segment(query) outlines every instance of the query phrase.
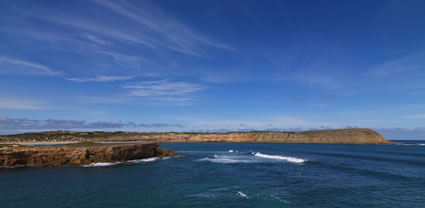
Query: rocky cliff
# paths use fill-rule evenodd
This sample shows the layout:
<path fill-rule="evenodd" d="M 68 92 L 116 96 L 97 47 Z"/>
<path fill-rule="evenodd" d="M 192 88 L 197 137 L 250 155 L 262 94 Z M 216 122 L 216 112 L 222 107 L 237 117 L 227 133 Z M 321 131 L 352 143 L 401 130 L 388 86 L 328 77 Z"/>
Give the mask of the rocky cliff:
<path fill-rule="evenodd" d="M 77 141 L 93 141 L 97 142 L 118 141 L 141 141 L 164 142 L 247 142 L 270 143 L 309 143 L 332 144 L 392 144 L 393 142 L 388 141 L 376 132 L 370 129 L 362 128 L 353 128 L 351 129 L 319 130 L 315 131 L 289 132 L 258 131 L 248 132 L 212 133 L 189 132 L 183 133 L 167 132 L 169 133 L 148 133 L 126 132 L 82 132 L 60 131 L 22 134 L 6 136 L 0 136 L 0 143 L 48 141 L 52 142 Z"/>
<path fill-rule="evenodd" d="M 131 144 L 110 145 L 90 143 L 76 143 L 78 144 L 55 146 L 33 146 L 11 145 L 6 145 L 0 146 L 0 167 L 18 167 L 22 166 L 39 167 L 74 166 L 72 165 L 87 165 L 92 163 L 105 162 L 119 162 L 137 159 L 141 159 L 154 157 L 175 156 L 178 154 L 171 152 L 164 148 L 162 150 L 157 143 Z"/>

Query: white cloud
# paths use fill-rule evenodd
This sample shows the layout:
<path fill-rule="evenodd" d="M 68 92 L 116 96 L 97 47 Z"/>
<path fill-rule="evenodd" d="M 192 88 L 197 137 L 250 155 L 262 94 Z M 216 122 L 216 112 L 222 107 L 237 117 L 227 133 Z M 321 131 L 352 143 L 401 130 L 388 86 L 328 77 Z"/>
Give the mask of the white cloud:
<path fill-rule="evenodd" d="M 170 82 L 167 80 L 159 80 L 161 81 L 156 81 L 144 82 L 136 84 L 132 84 L 123 86 L 123 88 L 133 89 L 128 93 L 132 96 L 140 96 L 144 97 L 149 96 L 178 96 L 187 95 L 205 89 L 199 85 L 185 82 Z"/>
<path fill-rule="evenodd" d="M 121 17 L 132 19 L 126 24 L 120 24 L 114 21 L 98 21 L 94 18 L 89 18 L 86 16 L 74 16 L 65 12 L 60 14 L 47 10 L 42 10 L 36 14 L 29 14 L 35 17 L 52 22 L 77 29 L 84 33 L 91 32 L 85 38 L 100 45 L 104 45 L 108 42 L 100 38 L 100 36 L 107 37 L 115 40 L 135 43 L 143 45 L 151 49 L 167 49 L 187 55 L 202 56 L 205 51 L 204 48 L 209 47 L 219 48 L 227 50 L 234 50 L 233 48 L 224 44 L 218 42 L 199 34 L 170 16 L 154 5 L 144 1 L 138 1 L 136 6 L 123 0 L 116 4 L 116 1 L 100 1 L 94 0 L 93 2 L 102 7 L 108 9 Z"/>
<path fill-rule="evenodd" d="M 203 86 L 186 82 L 171 82 L 167 80 L 160 80 L 156 81 L 152 81 L 130 84 L 122 86 L 124 88 L 129 89 L 128 96 L 140 97 L 145 98 L 157 103 L 165 103 L 179 105 L 186 105 L 193 104 L 196 99 L 192 96 L 197 92 L 205 89 Z"/>
<path fill-rule="evenodd" d="M 92 33 L 94 33 L 118 40 L 140 44 L 146 46 L 150 48 L 155 48 L 157 47 L 147 40 L 150 38 L 141 34 L 136 31 L 123 28 L 118 28 L 114 29 L 106 23 L 100 22 L 94 22 L 91 20 L 79 17 L 67 16 L 55 18 L 51 18 L 46 16 L 40 16 L 47 20 L 78 29 L 82 31 L 89 31 Z"/>
<path fill-rule="evenodd" d="M 175 18 L 171 17 L 153 5 L 146 2 L 139 1 L 138 3 L 143 3 L 143 6 L 139 8 L 124 1 L 120 2 L 117 4 L 113 1 L 106 1 L 92 0 L 96 3 L 115 12 L 116 13 L 131 19 L 143 25 L 143 27 L 152 31 L 163 38 L 168 42 L 159 41 L 155 38 L 150 41 L 153 41 L 152 45 L 157 45 L 171 49 L 181 53 L 192 55 L 199 55 L 199 45 L 202 45 L 219 48 L 230 50 L 234 50 L 234 49 L 226 45 L 217 42 L 196 33 L 184 25 L 175 20 Z"/>
<path fill-rule="evenodd" d="M 152 63 L 151 61 L 143 57 L 139 56 L 129 55 L 116 52 L 109 51 L 103 50 L 97 50 L 96 52 L 104 55 L 113 57 L 116 61 L 125 63 L 126 64 L 130 63 L 131 64 L 136 64 L 140 61 L 148 63 Z"/>
<path fill-rule="evenodd" d="M 179 63 L 179 55 L 192 55 L 201 58 L 209 57 L 211 48 L 229 50 L 234 50 L 232 47 L 210 38 L 172 16 L 153 3 L 142 1 L 93 1 L 81 3 L 71 3 L 68 9 L 54 9 L 38 4 L 32 4 L 27 8 L 20 4 L 13 4 L 14 17 L 5 19 L 5 27 L 0 28 L 1 31 L 11 36 L 16 36 L 16 40 L 28 42 L 34 50 L 47 51 L 55 54 L 54 58 L 65 57 L 61 61 L 61 70 L 65 74 L 60 76 L 76 82 L 103 81 L 93 77 L 107 70 L 112 74 L 121 75 L 145 76 L 154 74 L 169 75 L 180 74 L 182 70 L 174 70 Z M 48 66 L 38 65 L 31 66 L 48 74 L 56 74 Z M 86 6 L 97 10 L 96 14 L 82 10 L 78 10 L 78 6 Z M 91 74 L 82 77 L 74 72 L 87 71 Z M 81 61 L 73 61 L 75 57 L 82 57 Z M 53 58 L 49 63 L 58 63 Z M 73 77 L 66 73 L 73 71 Z"/>
<path fill-rule="evenodd" d="M 104 82 L 117 81 L 128 80 L 133 79 L 133 77 L 127 76 L 98 76 L 94 78 L 65 78 L 66 80 L 78 82 Z"/>
<path fill-rule="evenodd" d="M 399 59 L 393 60 L 380 64 L 370 67 L 369 72 L 368 70 L 367 75 L 373 76 L 376 77 L 383 77 L 411 71 L 421 70 L 425 69 L 425 54 L 416 54 L 408 56 Z"/>
<path fill-rule="evenodd" d="M 18 131 L 34 131 L 57 130 L 64 130 L 62 129 L 71 130 L 88 130 L 111 129 L 121 129 L 119 130 L 128 129 L 145 129 L 147 128 L 160 129 L 169 127 L 180 128 L 185 127 L 179 124 L 157 123 L 150 123 L 120 122 L 101 121 L 95 122 L 89 122 L 81 120 L 66 120 L 50 119 L 42 120 L 28 119 L 24 118 L 18 119 L 7 118 L 0 121 L 0 131 L 6 132 L 7 131 L 17 132 Z"/>
<path fill-rule="evenodd" d="M 0 57 L 0 63 L 12 64 L 12 65 L 24 67 L 27 69 L 34 70 L 39 73 L 41 72 L 42 73 L 50 75 L 57 75 L 61 74 L 52 70 L 48 67 L 44 65 L 27 61 L 16 59 L 11 58 L 7 57 Z M 8 70 L 12 70 L 14 69 L 10 69 Z"/>
<path fill-rule="evenodd" d="M 5 109 L 24 110 L 42 110 L 45 108 L 42 106 L 38 103 L 33 101 L 25 100 L 14 98 L 2 97 L 0 100 L 0 109 Z"/>
<path fill-rule="evenodd" d="M 94 35 L 88 34 L 86 36 L 87 39 L 91 40 L 91 41 L 101 45 L 110 45 L 110 43 L 109 42 L 102 39 Z"/>

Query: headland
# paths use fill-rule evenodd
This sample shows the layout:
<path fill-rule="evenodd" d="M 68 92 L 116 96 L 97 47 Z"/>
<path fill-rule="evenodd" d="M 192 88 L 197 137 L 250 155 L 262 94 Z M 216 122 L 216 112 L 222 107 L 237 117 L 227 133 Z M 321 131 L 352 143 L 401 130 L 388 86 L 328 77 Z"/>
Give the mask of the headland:
<path fill-rule="evenodd" d="M 233 142 L 256 143 L 302 143 L 325 144 L 394 144 L 394 142 L 389 141 L 378 133 L 370 129 L 364 128 L 351 128 L 349 129 L 337 129 L 327 130 L 305 131 L 282 132 L 278 131 L 263 131 L 241 132 L 217 133 L 191 132 L 177 132 L 155 133 L 125 132 L 105 132 L 101 131 L 87 132 L 61 131 L 55 131 L 36 133 L 28 133 L 12 135 L 0 136 L 0 143 L 36 144 L 55 143 L 95 142 L 188 142 Z"/>

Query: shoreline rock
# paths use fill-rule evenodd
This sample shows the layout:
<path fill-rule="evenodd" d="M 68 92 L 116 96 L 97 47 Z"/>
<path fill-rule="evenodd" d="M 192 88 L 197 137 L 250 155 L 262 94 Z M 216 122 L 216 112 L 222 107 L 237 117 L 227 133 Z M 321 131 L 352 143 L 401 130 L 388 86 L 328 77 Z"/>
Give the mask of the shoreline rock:
<path fill-rule="evenodd" d="M 90 143 L 77 143 L 70 145 L 48 146 L 33 146 L 11 145 L 3 145 L 0 149 L 0 167 L 10 168 L 17 167 L 50 167 L 73 166 L 88 165 L 93 163 L 106 162 L 122 162 L 130 160 L 151 158 L 156 157 L 163 158 L 161 157 L 177 156 L 177 153 L 171 152 L 167 148 L 162 148 L 156 143 L 124 144 L 116 144 L 112 145 L 108 144 Z"/>

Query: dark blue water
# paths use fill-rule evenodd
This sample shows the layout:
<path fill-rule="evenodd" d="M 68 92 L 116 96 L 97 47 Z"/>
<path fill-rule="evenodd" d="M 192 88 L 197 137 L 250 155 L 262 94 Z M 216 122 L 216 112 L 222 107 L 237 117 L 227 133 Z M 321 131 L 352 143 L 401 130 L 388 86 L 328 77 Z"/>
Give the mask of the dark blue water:
<path fill-rule="evenodd" d="M 203 207 L 396 207 L 425 207 L 425 145 L 331 145 L 297 144 L 246 144 L 224 143 L 195 143 L 193 144 L 160 144 L 187 156 L 186 157 L 152 161 L 136 161 L 137 163 L 123 164 L 101 167 L 37 168 L 0 169 L 0 208 L 39 207 Z M 252 155 L 258 152 L 262 154 Z"/>

